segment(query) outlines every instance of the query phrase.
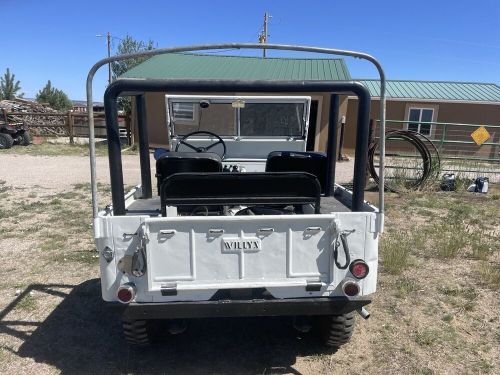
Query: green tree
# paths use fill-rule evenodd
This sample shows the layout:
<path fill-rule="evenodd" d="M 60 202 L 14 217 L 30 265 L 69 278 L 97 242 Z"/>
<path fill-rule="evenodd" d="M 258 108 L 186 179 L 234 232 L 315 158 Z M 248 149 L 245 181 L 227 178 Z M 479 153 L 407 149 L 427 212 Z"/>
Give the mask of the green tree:
<path fill-rule="evenodd" d="M 45 87 L 37 93 L 36 97 L 36 101 L 40 103 L 47 103 L 53 108 L 57 110 L 67 110 L 72 109 L 73 105 L 71 101 L 68 97 L 63 91 L 53 87 L 49 79 Z"/>
<path fill-rule="evenodd" d="M 5 99 L 9 100 L 13 99 L 17 96 L 18 97 L 23 97 L 25 93 L 18 93 L 21 89 L 19 79 L 17 82 L 15 79 L 15 74 L 11 74 L 10 70 L 8 67 L 3 77 L 0 77 L 0 100 Z"/>
<path fill-rule="evenodd" d="M 148 42 L 138 41 L 133 38 L 129 35 L 126 35 L 120 42 L 117 47 L 117 51 L 116 55 L 135 53 L 154 49 L 154 43 L 151 39 Z M 129 59 L 121 61 L 112 62 L 113 80 L 114 80 L 129 70 L 148 59 L 146 56 L 141 58 Z M 129 115 L 131 111 L 131 101 L 129 97 L 121 97 L 117 100 L 119 108 Z"/>

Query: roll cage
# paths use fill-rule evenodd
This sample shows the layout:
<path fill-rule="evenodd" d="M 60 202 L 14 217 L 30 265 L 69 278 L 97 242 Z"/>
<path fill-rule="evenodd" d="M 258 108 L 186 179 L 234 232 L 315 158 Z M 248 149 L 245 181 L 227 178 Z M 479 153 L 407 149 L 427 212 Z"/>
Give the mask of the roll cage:
<path fill-rule="evenodd" d="M 358 129 L 356 141 L 353 188 L 352 211 L 363 211 L 365 178 L 367 158 L 370 105 L 371 98 L 368 90 L 361 83 L 353 81 L 272 81 L 254 80 L 250 81 L 232 80 L 149 79 L 145 80 L 119 79 L 108 86 L 104 96 L 107 129 L 113 209 L 113 215 L 125 215 L 125 199 L 122 170 L 120 140 L 117 117 L 117 98 L 121 95 L 135 96 L 137 100 L 137 111 L 142 190 L 142 198 L 149 198 L 152 194 L 149 158 L 149 144 L 147 131 L 144 92 L 193 92 L 202 93 L 215 92 L 223 94 L 237 91 L 250 93 L 283 92 L 324 92 L 331 93 L 329 125 L 327 147 L 327 174 L 325 196 L 332 196 L 334 191 L 335 167 L 337 149 L 336 142 L 337 125 L 339 114 L 339 93 L 352 93 L 358 97 Z M 97 62 L 90 70 L 87 77 L 87 94 L 89 133 L 89 140 L 93 217 L 97 219 L 98 213 L 95 143 L 92 85 L 95 72 L 105 64 L 137 57 L 147 57 L 161 54 L 219 49 L 268 49 L 298 51 L 356 57 L 370 61 L 378 70 L 381 84 L 380 97 L 380 168 L 379 172 L 380 186 L 384 184 L 385 126 L 385 74 L 379 62 L 373 57 L 365 53 L 336 49 L 289 45 L 271 44 L 228 43 L 224 44 L 203 45 L 158 49 L 139 53 L 116 56 L 103 59 Z M 379 208 L 377 224 L 378 232 L 382 232 L 384 224 L 384 189 L 379 189 Z"/>

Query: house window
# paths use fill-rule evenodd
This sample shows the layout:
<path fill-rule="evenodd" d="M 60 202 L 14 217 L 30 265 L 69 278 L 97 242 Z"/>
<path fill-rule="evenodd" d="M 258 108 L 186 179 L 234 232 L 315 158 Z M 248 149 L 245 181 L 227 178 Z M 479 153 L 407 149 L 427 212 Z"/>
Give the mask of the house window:
<path fill-rule="evenodd" d="M 431 136 L 432 125 L 428 123 L 433 121 L 434 113 L 434 108 L 409 108 L 408 119 L 408 123 L 407 130 L 415 131 L 427 136 Z"/>
<path fill-rule="evenodd" d="M 195 103 L 189 102 L 174 102 L 172 110 L 173 117 L 173 121 L 183 124 L 188 125 L 196 125 L 196 110 Z"/>

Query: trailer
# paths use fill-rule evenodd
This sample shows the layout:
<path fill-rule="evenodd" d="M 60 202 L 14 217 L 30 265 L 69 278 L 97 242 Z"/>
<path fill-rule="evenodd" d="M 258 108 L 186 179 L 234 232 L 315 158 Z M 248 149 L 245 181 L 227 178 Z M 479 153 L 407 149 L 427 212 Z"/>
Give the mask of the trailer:
<path fill-rule="evenodd" d="M 132 345 L 149 345 L 161 332 L 180 333 L 190 318 L 211 317 L 289 316 L 300 331 L 314 330 L 326 346 L 337 349 L 348 341 L 353 332 L 355 312 L 368 319 L 366 307 L 376 289 L 379 237 L 383 230 L 383 188 L 379 194 L 379 208 L 364 200 L 367 160 L 370 104 L 370 94 L 362 84 L 354 81 L 253 81 L 170 79 L 118 79 L 107 87 L 104 99 L 108 142 L 112 203 L 103 209 L 98 207 L 92 105 L 89 109 L 90 152 L 95 244 L 100 255 L 102 298 L 122 315 L 124 337 Z M 339 94 L 356 94 L 359 103 L 353 186 L 351 190 L 335 183 L 335 172 Z M 121 95 L 134 95 L 136 100 L 141 183 L 128 192 L 124 191 L 118 123 L 117 98 Z M 145 97 L 148 92 L 178 93 L 166 95 L 167 119 L 165 130 L 170 135 L 170 149 L 156 152 L 155 185 L 151 173 Z M 327 154 L 306 151 L 310 98 L 296 93 L 331 92 Z M 92 104 L 92 79 L 98 68 L 112 61 L 155 54 L 226 48 L 264 48 L 258 44 L 224 44 L 169 48 L 103 59 L 93 66 L 87 80 L 87 100 Z M 381 75 L 381 131 L 384 135 L 385 115 L 385 79 L 379 63 L 371 56 L 357 52 L 320 48 L 269 44 L 266 49 L 304 51 L 360 57 L 373 62 Z M 382 137 L 379 176 L 383 187 L 384 142 Z M 245 96 L 234 96 L 234 92 L 250 93 Z M 280 96 L 269 95 L 280 91 Z"/>

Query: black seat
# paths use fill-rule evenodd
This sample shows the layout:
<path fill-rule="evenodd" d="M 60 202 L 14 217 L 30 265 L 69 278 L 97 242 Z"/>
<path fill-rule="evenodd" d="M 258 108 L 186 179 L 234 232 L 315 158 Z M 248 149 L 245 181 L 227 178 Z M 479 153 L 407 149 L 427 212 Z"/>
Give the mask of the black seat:
<path fill-rule="evenodd" d="M 162 214 L 166 216 L 166 206 L 214 206 L 237 205 L 300 205 L 311 204 L 315 206 L 315 212 L 320 213 L 320 186 L 316 177 L 308 173 L 298 172 L 274 173 L 267 172 L 255 173 L 179 173 L 172 175 L 164 180 L 161 185 L 161 202 Z"/>
<path fill-rule="evenodd" d="M 156 162 L 156 171 L 158 194 L 160 196 L 160 189 L 162 181 L 173 174 L 185 172 L 222 172 L 222 162 L 220 156 L 214 153 L 177 152 L 165 152 Z"/>
<path fill-rule="evenodd" d="M 279 151 L 278 151 L 274 151 L 268 155 L 266 163 L 266 172 L 306 172 L 316 176 L 320 184 L 322 193 L 324 193 L 326 182 L 327 162 L 327 158 L 324 153 L 312 152 Z"/>

